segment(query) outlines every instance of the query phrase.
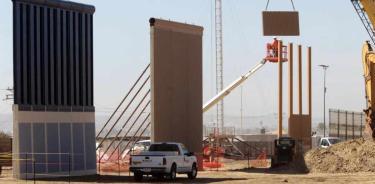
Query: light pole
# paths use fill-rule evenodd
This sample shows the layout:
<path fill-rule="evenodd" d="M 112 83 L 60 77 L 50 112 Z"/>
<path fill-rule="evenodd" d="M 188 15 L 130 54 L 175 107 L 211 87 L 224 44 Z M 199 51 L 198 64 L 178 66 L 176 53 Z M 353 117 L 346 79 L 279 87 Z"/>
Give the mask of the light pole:
<path fill-rule="evenodd" d="M 322 65 L 324 64 L 320 65 L 319 65 L 324 71 L 324 87 L 323 102 L 323 110 L 324 108 L 323 116 L 324 120 L 323 118 L 324 130 L 323 129 L 324 133 L 324 137 L 326 137 L 326 120 L 325 116 L 326 110 L 325 111 L 326 103 L 326 94 L 327 90 L 326 83 L 326 72 L 328 67 L 330 66 L 326 65 Z"/>

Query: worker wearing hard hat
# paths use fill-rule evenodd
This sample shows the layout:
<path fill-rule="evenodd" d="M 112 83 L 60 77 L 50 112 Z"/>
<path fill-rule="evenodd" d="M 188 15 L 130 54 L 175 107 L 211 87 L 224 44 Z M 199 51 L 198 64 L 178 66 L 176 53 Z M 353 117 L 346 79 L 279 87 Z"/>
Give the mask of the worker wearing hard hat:
<path fill-rule="evenodd" d="M 277 37 L 273 37 L 273 42 L 270 46 L 271 53 L 273 57 L 277 57 L 278 56 L 277 52 L 278 54 L 278 45 L 279 39 L 278 41 Z"/>
<path fill-rule="evenodd" d="M 278 56 L 278 45 L 279 39 L 278 41 L 277 37 L 273 37 L 273 42 L 271 43 L 267 43 L 267 55 L 268 57 L 277 58 Z"/>

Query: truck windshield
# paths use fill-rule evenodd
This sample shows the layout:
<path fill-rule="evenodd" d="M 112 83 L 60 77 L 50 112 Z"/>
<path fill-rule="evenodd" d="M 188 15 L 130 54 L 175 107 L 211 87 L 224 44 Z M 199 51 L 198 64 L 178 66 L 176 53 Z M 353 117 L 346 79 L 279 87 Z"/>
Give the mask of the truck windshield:
<path fill-rule="evenodd" d="M 337 143 L 341 140 L 337 139 L 329 139 L 329 141 L 332 145 Z"/>
<path fill-rule="evenodd" d="M 161 151 L 174 152 L 178 152 L 179 154 L 179 149 L 177 145 L 173 144 L 152 144 L 149 149 L 149 151 Z"/>

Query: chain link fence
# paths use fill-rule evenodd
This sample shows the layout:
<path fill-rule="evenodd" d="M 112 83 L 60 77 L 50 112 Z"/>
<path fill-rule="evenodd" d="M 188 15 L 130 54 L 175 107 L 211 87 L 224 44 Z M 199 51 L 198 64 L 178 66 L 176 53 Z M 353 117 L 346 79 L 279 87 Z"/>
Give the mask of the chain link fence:
<path fill-rule="evenodd" d="M 365 123 L 366 117 L 364 113 L 337 109 L 329 109 L 329 136 L 332 137 L 338 137 L 342 139 L 343 140 L 353 139 L 358 138 L 363 136 L 363 134 Z"/>

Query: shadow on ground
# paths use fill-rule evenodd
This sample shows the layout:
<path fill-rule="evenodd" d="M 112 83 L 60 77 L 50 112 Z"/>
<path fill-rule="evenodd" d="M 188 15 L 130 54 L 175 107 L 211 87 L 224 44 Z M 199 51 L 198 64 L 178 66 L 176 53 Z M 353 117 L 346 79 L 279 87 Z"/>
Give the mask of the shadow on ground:
<path fill-rule="evenodd" d="M 43 179 L 38 179 L 38 181 L 59 182 L 63 181 L 64 182 L 81 182 L 94 183 L 92 182 L 99 183 L 137 183 L 132 176 L 124 176 L 102 175 L 92 175 L 94 176 L 76 177 L 65 178 Z M 248 180 L 245 178 L 211 178 L 199 177 L 199 175 L 196 179 L 192 180 L 189 179 L 185 177 L 179 177 L 175 180 L 172 181 L 167 179 L 161 179 L 149 177 L 144 177 L 142 181 L 142 182 L 161 183 L 159 182 L 168 183 L 204 183 L 221 182 L 228 181 L 226 182 L 242 180 Z"/>
<path fill-rule="evenodd" d="M 295 156 L 294 160 L 290 163 L 286 165 L 279 165 L 272 168 L 248 168 L 232 170 L 231 171 L 245 172 L 248 173 L 258 173 L 277 174 L 308 174 L 309 172 L 309 170 L 302 155 L 297 155 L 299 156 Z"/>

